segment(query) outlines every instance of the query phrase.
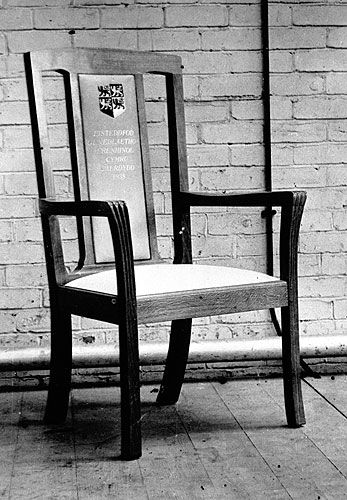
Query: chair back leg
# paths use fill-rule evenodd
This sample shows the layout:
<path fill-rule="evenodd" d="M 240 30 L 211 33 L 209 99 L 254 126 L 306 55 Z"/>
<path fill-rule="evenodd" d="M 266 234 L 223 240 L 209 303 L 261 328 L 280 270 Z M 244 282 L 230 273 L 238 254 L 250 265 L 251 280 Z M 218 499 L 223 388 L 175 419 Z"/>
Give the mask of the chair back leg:
<path fill-rule="evenodd" d="M 178 400 L 183 382 L 189 353 L 191 334 L 192 319 L 185 319 L 172 321 L 171 332 L 168 353 L 163 378 L 157 399 L 157 403 L 161 405 L 167 405 L 176 403 Z"/>
<path fill-rule="evenodd" d="M 65 421 L 68 409 L 71 383 L 72 351 L 72 337 L 71 314 L 58 305 L 55 300 L 51 298 L 51 350 L 50 375 L 47 402 L 44 419 L 46 423 L 52 424 L 61 423 Z"/>

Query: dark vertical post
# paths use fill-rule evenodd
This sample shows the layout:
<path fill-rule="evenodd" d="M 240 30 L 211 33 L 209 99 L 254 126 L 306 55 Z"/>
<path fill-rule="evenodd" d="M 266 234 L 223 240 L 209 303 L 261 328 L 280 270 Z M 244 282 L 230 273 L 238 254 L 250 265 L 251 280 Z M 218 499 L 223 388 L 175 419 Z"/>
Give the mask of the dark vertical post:
<path fill-rule="evenodd" d="M 270 70 L 269 47 L 269 17 L 268 0 L 261 0 L 261 20 L 262 42 L 263 81 L 263 93 L 264 123 L 263 134 L 265 163 L 264 167 L 265 183 L 265 191 L 272 191 L 272 166 L 271 143 L 271 108 L 270 85 Z M 275 213 L 270 205 L 264 210 L 262 215 L 265 219 L 266 225 L 266 241 L 267 263 L 267 274 L 273 275 L 273 216 Z M 270 315 L 276 331 L 278 335 L 281 335 L 281 329 L 274 309 L 270 309 Z"/>
<path fill-rule="evenodd" d="M 305 418 L 301 386 L 299 332 L 298 291 L 297 266 L 299 229 L 306 198 L 306 193 L 298 191 L 293 193 L 291 201 L 282 207 L 280 238 L 280 278 L 288 283 L 288 307 L 281 307 L 282 327 L 282 358 L 285 405 L 288 424 L 291 427 L 297 427 L 305 424 Z"/>
<path fill-rule="evenodd" d="M 169 147 L 171 182 L 174 244 L 174 263 L 187 264 L 192 262 L 191 234 L 190 223 L 190 208 L 181 204 L 180 193 L 189 191 L 185 127 L 183 87 L 182 73 L 178 74 L 170 74 L 166 75 L 168 119 Z"/>
<path fill-rule="evenodd" d="M 171 182 L 174 240 L 174 264 L 187 264 L 192 263 L 192 254 L 190 220 L 190 209 L 187 205 L 183 205 L 180 198 L 180 193 L 189 191 L 186 145 L 182 73 L 166 75 L 169 135 Z M 191 334 L 192 318 L 188 318 L 172 321 L 168 353 L 162 382 L 157 399 L 157 403 L 163 405 L 176 403 L 179 397 L 184 378 L 189 352 Z"/>
<path fill-rule="evenodd" d="M 135 278 L 134 271 L 134 263 L 128 210 L 125 202 L 110 202 L 109 206 L 113 215 L 109 220 L 115 252 L 116 274 L 118 295 L 117 300 L 118 307 L 121 312 L 119 324 L 120 379 L 121 399 L 121 455 L 123 460 L 133 460 L 139 458 L 142 454 L 141 431 L 141 414 L 140 389 L 137 311 Z"/>
<path fill-rule="evenodd" d="M 262 41 L 263 80 L 263 95 L 264 121 L 264 131 L 263 135 L 264 145 L 265 167 L 265 191 L 272 191 L 272 168 L 271 145 L 271 113 L 270 90 L 270 73 L 269 50 L 269 31 L 268 8 L 268 0 L 261 0 L 261 19 Z M 267 270 L 268 274 L 273 274 L 273 250 L 272 227 L 272 207 L 267 207 L 263 214 L 266 219 L 267 251 Z"/>

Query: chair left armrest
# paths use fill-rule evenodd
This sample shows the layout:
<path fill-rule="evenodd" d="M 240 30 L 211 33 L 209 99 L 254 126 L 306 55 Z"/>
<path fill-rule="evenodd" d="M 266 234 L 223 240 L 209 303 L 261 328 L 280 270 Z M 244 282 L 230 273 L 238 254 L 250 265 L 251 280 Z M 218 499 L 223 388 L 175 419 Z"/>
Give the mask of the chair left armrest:
<path fill-rule="evenodd" d="M 181 192 L 179 196 L 182 203 L 191 206 L 243 206 L 247 207 L 256 206 L 260 207 L 264 206 L 268 207 L 273 206 L 279 206 L 283 207 L 293 205 L 291 204 L 305 203 L 306 197 L 306 191 L 272 191 L 270 192 L 248 192 L 224 194 L 219 193 Z"/>
<path fill-rule="evenodd" d="M 181 192 L 180 197 L 181 203 L 186 206 L 209 206 L 258 207 L 268 207 L 277 206 L 281 207 L 280 249 L 280 278 L 288 282 L 288 286 L 291 291 L 295 293 L 297 286 L 297 261 L 299 230 L 304 207 L 307 195 L 305 191 L 272 191 L 270 192 L 253 192 L 229 194 L 190 192 Z"/>

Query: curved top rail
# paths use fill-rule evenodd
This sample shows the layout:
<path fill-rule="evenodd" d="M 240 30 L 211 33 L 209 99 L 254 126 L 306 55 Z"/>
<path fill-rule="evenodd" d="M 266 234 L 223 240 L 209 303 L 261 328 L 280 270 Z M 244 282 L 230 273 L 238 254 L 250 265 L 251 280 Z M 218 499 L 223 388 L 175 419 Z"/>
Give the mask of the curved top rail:
<path fill-rule="evenodd" d="M 180 74 L 182 71 L 182 62 L 180 56 L 150 52 L 144 52 L 117 49 L 85 48 L 67 48 L 63 49 L 42 50 L 29 52 L 26 56 L 30 58 L 33 70 L 42 71 L 65 71 L 70 73 L 99 74 L 136 74 L 152 73 L 161 74 Z"/>

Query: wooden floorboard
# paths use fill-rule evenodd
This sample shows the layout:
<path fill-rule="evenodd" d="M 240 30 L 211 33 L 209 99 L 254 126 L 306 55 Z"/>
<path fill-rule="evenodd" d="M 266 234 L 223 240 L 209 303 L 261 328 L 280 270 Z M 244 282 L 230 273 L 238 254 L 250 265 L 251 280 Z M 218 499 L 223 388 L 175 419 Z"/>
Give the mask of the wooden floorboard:
<path fill-rule="evenodd" d="M 77 499 L 76 490 L 75 457 L 71 419 L 70 415 L 65 425 L 49 427 L 44 425 L 42 421 L 46 398 L 46 394 L 41 392 L 25 392 L 23 396 L 22 403 L 17 425 L 18 433 L 14 454 L 12 473 L 9 498 L 14 499 L 20 498 L 31 499 L 50 498 Z"/>
<path fill-rule="evenodd" d="M 15 452 L 18 438 L 19 428 L 18 423 L 20 415 L 22 402 L 22 394 L 18 393 L 6 393 L 0 395 L 0 480 L 0 497 L 5 498 L 10 495 L 13 467 L 15 456 Z"/>
<path fill-rule="evenodd" d="M 281 380 L 239 380 L 226 383 L 202 383 L 186 384 L 177 406 L 159 407 L 155 405 L 157 386 L 143 386 L 142 391 L 143 456 L 139 461 L 128 462 L 120 461 L 119 388 L 75 389 L 72 394 L 69 416 L 66 424 L 56 427 L 47 427 L 42 422 L 46 392 L 0 393 L 0 498 L 11 500 L 24 499 L 56 499 L 97 500 L 107 498 L 124 500 L 201 499 L 261 500 L 282 499 L 315 500 L 347 498 L 347 451 L 346 386 L 347 376 L 334 378 L 309 379 L 303 384 L 307 421 L 306 426 L 295 430 L 286 427 Z"/>
<path fill-rule="evenodd" d="M 346 397 L 347 386 L 346 385 L 346 377 L 341 376 L 336 378 L 334 382 L 328 377 L 319 380 L 308 378 L 303 384 L 303 392 L 306 411 L 307 424 L 301 430 L 303 433 L 321 453 L 328 463 L 332 465 L 339 474 L 337 483 L 341 483 L 342 490 L 347 490 L 347 486 L 345 482 L 347 477 L 347 418 L 335 407 L 342 408 Z M 282 396 L 279 390 L 278 384 L 273 384 L 273 380 L 266 383 L 261 382 L 262 387 L 269 392 L 278 405 L 282 405 Z M 335 399 L 336 407 L 332 406 L 329 401 L 318 392 L 317 387 L 319 387 L 327 397 L 330 391 L 331 399 Z M 316 390 L 311 390 L 314 385 Z M 339 400 L 339 393 L 341 397 Z M 347 492 L 345 496 L 347 499 Z"/>
<path fill-rule="evenodd" d="M 347 389 L 347 377 L 340 376 L 333 380 L 325 377 L 325 381 L 321 380 L 309 379 L 307 383 L 314 387 L 316 391 L 306 390 L 308 422 L 304 429 L 305 434 L 314 442 L 342 475 L 347 479 Z M 346 490 L 346 499 L 347 497 L 347 488 Z"/>
<path fill-rule="evenodd" d="M 347 428 L 345 419 L 336 411 L 332 412 L 329 404 L 305 384 L 303 388 L 307 420 L 307 425 L 299 429 L 291 429 L 284 427 L 285 423 L 282 389 L 278 379 L 267 381 L 249 381 L 258 387 L 259 391 L 252 391 L 253 397 L 249 391 L 250 387 L 248 382 L 242 382 L 236 386 L 234 392 L 230 394 L 230 387 L 218 388 L 224 400 L 228 401 L 229 396 L 232 400 L 232 411 L 257 448 L 284 486 L 292 498 L 302 499 L 313 498 L 346 499 L 347 483 L 345 478 L 333 460 L 342 460 L 347 450 Z M 336 449 L 336 456 L 331 453 L 330 459 L 324 451 L 324 446 L 328 449 L 331 445 L 329 433 L 337 435 L 341 443 L 341 450 Z M 255 421 L 254 416 L 264 413 L 259 423 Z M 236 393 L 240 395 L 239 405 Z M 271 414 L 266 408 L 271 408 Z"/>
<path fill-rule="evenodd" d="M 114 498 L 124 499 L 131 498 L 142 500 L 148 498 L 143 489 L 143 483 L 138 461 L 125 462 L 120 460 L 120 393 L 119 388 L 82 389 L 73 391 L 72 400 L 72 408 L 74 423 L 74 433 L 76 456 L 77 482 L 78 499 Z"/>
<path fill-rule="evenodd" d="M 220 497 L 233 499 L 290 498 L 281 484 L 261 456 L 253 444 L 229 410 L 223 399 L 219 395 L 212 384 L 186 385 L 181 400 L 176 409 L 180 415 L 189 434 L 195 449 L 199 455 Z"/>
<path fill-rule="evenodd" d="M 189 436 L 177 413 L 175 406 L 160 407 L 149 404 L 143 422 L 144 446 L 143 458 L 139 461 L 148 498 L 152 499 L 173 498 L 184 499 L 215 498 L 215 489 L 202 463 L 199 455 L 194 449 Z"/>
<path fill-rule="evenodd" d="M 339 376 L 328 377 L 328 376 L 317 379 L 313 378 L 309 378 L 305 381 L 308 384 L 323 397 L 333 406 L 339 411 L 347 418 L 347 375 L 337 375 Z"/>

